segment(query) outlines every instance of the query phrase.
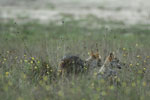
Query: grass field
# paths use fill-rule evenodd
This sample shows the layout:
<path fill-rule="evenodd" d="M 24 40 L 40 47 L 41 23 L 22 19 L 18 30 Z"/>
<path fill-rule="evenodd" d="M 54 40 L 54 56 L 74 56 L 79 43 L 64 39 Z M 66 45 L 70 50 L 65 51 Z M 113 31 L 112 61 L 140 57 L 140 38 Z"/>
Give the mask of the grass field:
<path fill-rule="evenodd" d="M 64 22 L 58 21 L 51 22 L 46 24 L 42 24 L 35 20 L 29 21 L 22 23 L 16 23 L 14 20 L 0 21 L 0 98 L 4 100 L 149 100 L 150 94 L 150 72 L 149 74 L 150 68 L 150 40 L 150 25 L 141 24 L 131 25 L 127 25 L 122 22 L 112 21 L 106 21 L 106 20 L 97 18 L 93 16 L 89 16 L 85 19 L 75 20 L 70 16 L 65 15 Z M 119 72 L 118 77 L 115 79 L 121 84 L 119 85 L 110 84 L 109 80 L 100 79 L 96 76 L 96 72 L 91 71 L 87 74 L 86 72 L 75 77 L 72 74 L 72 77 L 60 77 L 59 75 L 58 66 L 59 62 L 63 56 L 67 54 L 76 55 L 80 56 L 83 59 L 87 59 L 89 50 L 97 50 L 96 44 L 98 44 L 98 48 L 103 60 L 109 53 L 114 51 L 116 55 L 120 60 L 126 64 Z M 70 20 L 66 20 L 67 17 Z"/>

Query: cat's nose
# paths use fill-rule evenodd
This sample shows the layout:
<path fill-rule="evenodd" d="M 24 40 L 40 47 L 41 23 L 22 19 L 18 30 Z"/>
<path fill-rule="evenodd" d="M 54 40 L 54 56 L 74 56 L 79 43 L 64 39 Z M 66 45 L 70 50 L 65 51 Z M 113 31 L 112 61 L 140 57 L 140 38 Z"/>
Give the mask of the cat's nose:
<path fill-rule="evenodd" d="M 119 69 L 121 69 L 121 65 L 119 64 L 117 65 Z"/>
<path fill-rule="evenodd" d="M 120 65 L 118 68 L 121 69 Z"/>

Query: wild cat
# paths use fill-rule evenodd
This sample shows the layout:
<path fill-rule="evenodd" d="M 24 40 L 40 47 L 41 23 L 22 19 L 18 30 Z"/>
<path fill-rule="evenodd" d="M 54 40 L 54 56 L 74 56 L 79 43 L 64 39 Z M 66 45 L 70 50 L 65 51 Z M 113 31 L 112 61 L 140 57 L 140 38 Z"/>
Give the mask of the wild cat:
<path fill-rule="evenodd" d="M 98 51 L 97 51 L 95 54 L 92 50 L 89 55 L 90 55 L 89 58 L 88 57 L 85 61 L 87 62 L 85 62 L 87 67 L 90 69 L 96 68 L 97 67 L 101 67 L 102 65 L 102 60 L 101 56 Z"/>
<path fill-rule="evenodd" d="M 99 70 L 98 73 L 99 76 L 105 78 L 111 76 L 117 76 L 117 70 L 116 72 L 115 68 L 120 69 L 121 69 L 123 65 L 124 64 L 120 62 L 119 59 L 117 59 L 114 55 L 114 53 L 110 53 L 109 55 L 104 62 L 104 63 Z"/>
<path fill-rule="evenodd" d="M 101 58 L 101 57 L 98 52 L 94 53 L 93 54 L 93 50 L 92 52 L 91 50 L 89 58 L 85 60 L 83 60 L 79 57 L 77 56 L 67 56 L 63 57 L 63 58 L 60 63 L 59 67 L 63 74 L 65 73 L 70 74 L 68 73 L 72 73 L 76 74 L 82 72 L 86 69 L 88 70 L 89 69 L 99 67 L 102 65 Z"/>

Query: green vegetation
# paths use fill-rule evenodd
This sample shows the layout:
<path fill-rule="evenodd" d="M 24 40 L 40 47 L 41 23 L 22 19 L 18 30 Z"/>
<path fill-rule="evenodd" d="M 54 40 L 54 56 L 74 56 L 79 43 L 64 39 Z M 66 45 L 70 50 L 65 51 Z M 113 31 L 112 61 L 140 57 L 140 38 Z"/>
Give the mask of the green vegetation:
<path fill-rule="evenodd" d="M 15 23 L 12 19 L 8 22 L 0 21 L 0 89 L 0 98 L 4 100 L 102 100 L 149 100 L 150 94 L 150 88 L 149 81 L 150 75 L 149 71 L 150 61 L 150 46 L 149 48 L 150 42 L 150 25 L 132 25 L 128 26 L 121 22 L 107 21 L 95 17 L 90 15 L 86 19 L 75 20 L 69 15 L 64 15 L 64 22 L 51 22 L 47 24 L 41 24 L 37 21 L 33 21 L 24 23 Z M 103 60 L 110 52 L 114 51 L 119 59 L 126 64 L 123 69 L 119 70 L 118 77 L 115 78 L 120 85 L 111 84 L 109 80 L 99 79 L 96 75 L 97 73 L 92 71 L 88 74 L 84 73 L 76 76 L 72 75 L 72 77 L 59 77 L 58 64 L 62 57 L 66 54 L 79 55 L 82 59 L 86 59 L 88 57 L 88 53 L 91 49 L 95 50 L 97 49 L 96 44 L 98 44 L 98 48 Z"/>

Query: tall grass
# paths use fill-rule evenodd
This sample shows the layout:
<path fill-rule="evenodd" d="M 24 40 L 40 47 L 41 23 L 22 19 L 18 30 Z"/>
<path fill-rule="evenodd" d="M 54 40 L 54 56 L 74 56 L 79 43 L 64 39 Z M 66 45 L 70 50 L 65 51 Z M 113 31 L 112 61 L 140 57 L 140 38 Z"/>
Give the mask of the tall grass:
<path fill-rule="evenodd" d="M 0 98 L 4 100 L 100 100 L 98 99 L 107 100 L 135 100 L 148 100 L 150 96 L 149 83 L 149 76 L 150 78 L 149 70 L 150 60 L 149 45 L 150 31 L 148 26 L 140 25 L 127 26 L 120 22 L 106 21 L 96 19 L 97 25 L 101 25 L 101 27 L 95 28 L 89 28 L 90 24 L 95 21 L 90 18 L 91 23 L 87 23 L 87 26 L 81 26 L 81 23 L 87 22 L 84 20 L 80 20 L 78 21 L 74 20 L 59 24 L 57 22 L 44 25 L 34 21 L 29 23 L 29 22 L 22 24 L 15 24 L 11 21 L 8 23 L 0 22 L 0 76 Z M 111 84 L 109 79 L 99 79 L 96 75 L 96 71 L 88 74 L 84 73 L 77 76 L 72 75 L 71 77 L 60 77 L 59 75 L 58 66 L 59 62 L 64 55 L 67 54 L 77 55 L 84 59 L 88 57 L 88 53 L 91 49 L 95 50 L 97 49 L 96 44 L 98 44 L 98 48 L 103 60 L 110 52 L 114 51 L 119 59 L 126 64 L 122 69 L 118 71 L 118 77 L 116 77 L 117 82 L 121 85 Z"/>

